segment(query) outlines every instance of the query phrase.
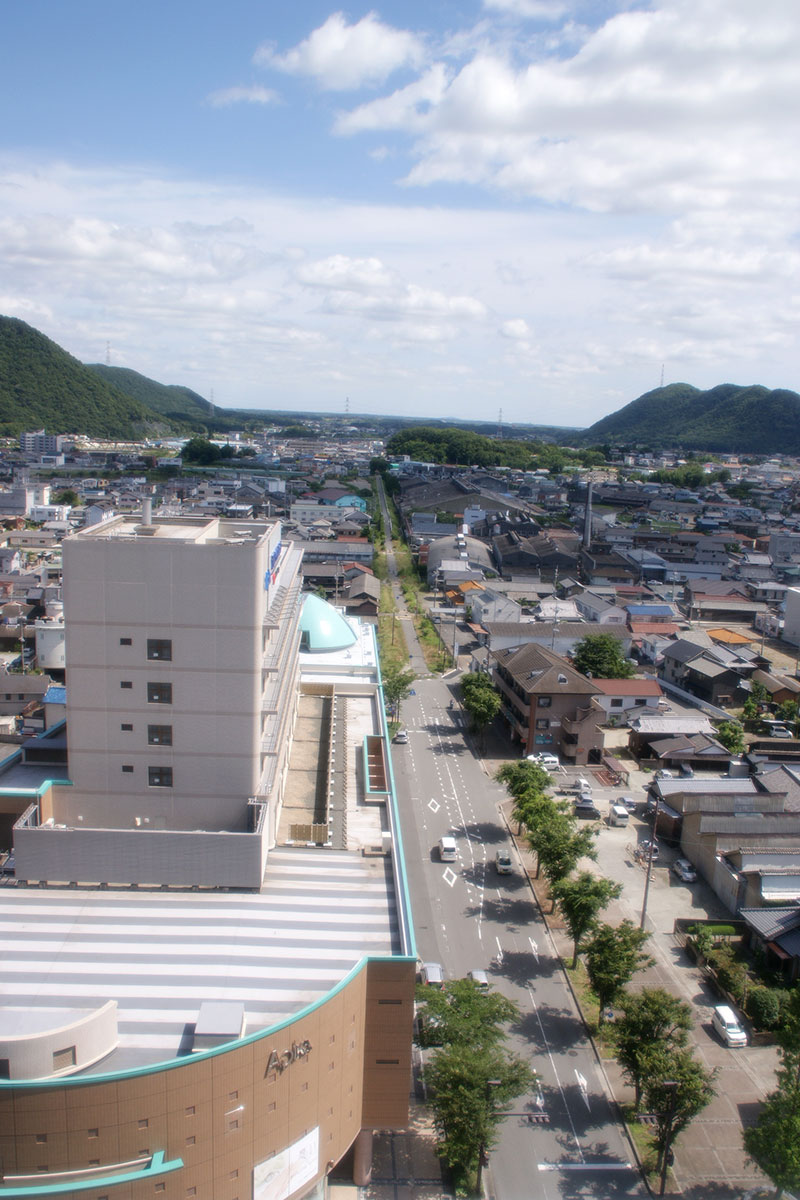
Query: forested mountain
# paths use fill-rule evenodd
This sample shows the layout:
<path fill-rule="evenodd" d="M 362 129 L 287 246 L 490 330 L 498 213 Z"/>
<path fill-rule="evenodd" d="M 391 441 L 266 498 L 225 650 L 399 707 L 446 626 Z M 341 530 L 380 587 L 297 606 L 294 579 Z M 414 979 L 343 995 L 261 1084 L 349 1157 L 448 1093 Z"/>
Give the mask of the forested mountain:
<path fill-rule="evenodd" d="M 485 437 L 464 428 L 420 426 L 395 433 L 386 443 L 385 452 L 388 457 L 403 454 L 414 460 L 456 465 L 468 465 L 485 467 L 504 466 L 520 469 L 546 468 L 558 472 L 563 470 L 570 464 L 597 465 L 603 461 L 603 455 L 592 450 L 574 451 L 539 441 L 523 441 Z"/>
<path fill-rule="evenodd" d="M 612 442 L 651 447 L 672 447 L 687 450 L 764 454 L 800 454 L 800 394 L 784 389 L 770 390 L 759 385 L 743 386 L 724 383 L 704 392 L 686 383 L 676 383 L 646 393 L 613 414 L 597 422 L 580 435 L 579 443 L 594 444 Z"/>
<path fill-rule="evenodd" d="M 134 438 L 147 432 L 167 429 L 170 425 L 160 414 L 115 388 L 44 335 L 21 320 L 0 316 L 0 435 L 14 435 L 24 430 L 44 428 L 51 433 L 85 433 L 106 438 Z"/>
<path fill-rule="evenodd" d="M 166 417 L 179 421 L 199 421 L 205 423 L 215 412 L 214 405 L 187 387 L 161 384 L 131 369 L 98 364 L 88 364 L 89 368 L 115 388 Z"/>

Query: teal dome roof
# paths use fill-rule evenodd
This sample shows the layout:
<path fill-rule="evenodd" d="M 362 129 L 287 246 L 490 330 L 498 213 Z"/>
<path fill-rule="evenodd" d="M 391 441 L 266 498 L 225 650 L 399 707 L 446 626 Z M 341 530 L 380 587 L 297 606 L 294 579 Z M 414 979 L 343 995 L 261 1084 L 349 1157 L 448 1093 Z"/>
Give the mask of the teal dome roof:
<path fill-rule="evenodd" d="M 332 652 L 347 649 L 356 642 L 357 636 L 340 613 L 329 602 L 310 592 L 305 598 L 300 618 L 301 638 L 301 652 L 316 653 Z"/>

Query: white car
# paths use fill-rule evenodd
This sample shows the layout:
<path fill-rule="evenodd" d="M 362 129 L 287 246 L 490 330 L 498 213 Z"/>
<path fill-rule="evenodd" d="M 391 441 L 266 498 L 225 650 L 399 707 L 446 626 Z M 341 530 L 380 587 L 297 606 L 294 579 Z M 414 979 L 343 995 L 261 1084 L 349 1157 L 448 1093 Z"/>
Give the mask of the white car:
<path fill-rule="evenodd" d="M 679 858 L 671 865 L 671 870 L 682 882 L 689 883 L 695 882 L 697 878 L 696 871 L 690 862 L 684 858 Z"/>
<path fill-rule="evenodd" d="M 535 753 L 526 756 L 526 760 L 533 762 L 549 771 L 557 771 L 560 767 L 560 762 L 557 756 L 547 753 Z"/>
<path fill-rule="evenodd" d="M 508 850 L 501 849 L 496 852 L 495 861 L 495 868 L 498 875 L 508 875 L 513 873 L 513 864 L 511 856 Z"/>

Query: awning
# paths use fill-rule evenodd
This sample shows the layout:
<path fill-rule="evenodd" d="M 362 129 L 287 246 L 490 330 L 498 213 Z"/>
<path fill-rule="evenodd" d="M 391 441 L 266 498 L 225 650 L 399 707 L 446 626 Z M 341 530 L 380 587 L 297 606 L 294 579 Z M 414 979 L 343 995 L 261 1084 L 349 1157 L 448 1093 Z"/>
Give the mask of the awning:
<path fill-rule="evenodd" d="M 772 941 L 767 943 L 767 949 L 776 955 L 780 960 L 787 961 L 791 960 L 791 956 L 787 953 L 775 942 Z"/>

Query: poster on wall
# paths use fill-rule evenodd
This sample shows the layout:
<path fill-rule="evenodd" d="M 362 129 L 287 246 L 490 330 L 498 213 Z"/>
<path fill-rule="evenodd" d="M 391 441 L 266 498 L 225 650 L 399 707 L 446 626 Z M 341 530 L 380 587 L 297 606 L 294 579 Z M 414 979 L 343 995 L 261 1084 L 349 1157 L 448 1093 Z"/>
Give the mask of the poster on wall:
<path fill-rule="evenodd" d="M 302 1186 L 314 1179 L 319 1167 L 319 1130 L 316 1126 L 312 1131 L 282 1151 L 255 1166 L 253 1172 L 253 1200 L 285 1200 Z"/>

